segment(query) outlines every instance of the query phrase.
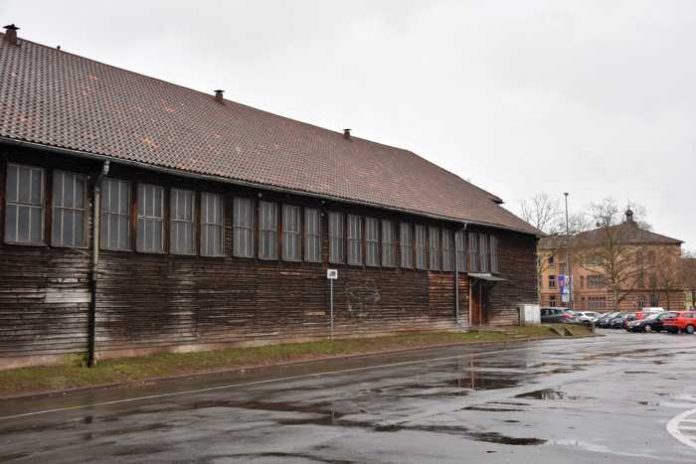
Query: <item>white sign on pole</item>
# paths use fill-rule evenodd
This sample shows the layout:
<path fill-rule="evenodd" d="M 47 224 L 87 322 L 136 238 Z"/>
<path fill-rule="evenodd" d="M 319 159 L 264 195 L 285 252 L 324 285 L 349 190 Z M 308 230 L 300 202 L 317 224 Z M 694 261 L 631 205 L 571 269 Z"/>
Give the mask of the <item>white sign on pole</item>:
<path fill-rule="evenodd" d="M 333 342 L 334 334 L 334 313 L 333 290 L 333 281 L 338 279 L 338 269 L 327 269 L 327 278 L 330 284 L 330 338 Z"/>
<path fill-rule="evenodd" d="M 338 270 L 336 269 L 327 269 L 327 279 L 332 280 L 337 280 L 338 278 Z"/>

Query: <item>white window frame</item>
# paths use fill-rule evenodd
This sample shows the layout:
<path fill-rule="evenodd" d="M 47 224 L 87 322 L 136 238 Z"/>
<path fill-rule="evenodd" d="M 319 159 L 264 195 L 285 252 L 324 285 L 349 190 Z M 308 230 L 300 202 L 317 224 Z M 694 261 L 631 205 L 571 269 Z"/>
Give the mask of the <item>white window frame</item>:
<path fill-rule="evenodd" d="M 394 226 L 394 222 L 388 219 L 382 219 L 381 224 L 382 252 L 382 265 L 385 267 L 396 267 L 396 247 Z"/>
<path fill-rule="evenodd" d="M 363 253 L 362 249 L 363 245 L 362 234 L 362 219 L 361 215 L 349 214 L 347 216 L 347 235 L 348 255 L 347 259 L 349 265 L 357 265 L 361 266 L 363 263 Z"/>
<path fill-rule="evenodd" d="M 428 266 L 429 270 L 437 271 L 441 271 L 441 256 L 440 235 L 441 233 L 439 228 L 435 226 L 430 226 L 428 229 Z"/>
<path fill-rule="evenodd" d="M 336 211 L 331 211 L 329 214 L 329 262 L 333 264 L 343 264 L 345 261 L 345 217 L 344 213 Z"/>
<path fill-rule="evenodd" d="M 282 255 L 284 261 L 293 262 L 300 262 L 302 259 L 302 251 L 301 247 L 302 237 L 302 210 L 300 206 L 284 204 L 282 207 L 283 243 Z"/>
<path fill-rule="evenodd" d="M 380 263 L 379 244 L 379 220 L 374 217 L 365 217 L 365 265 L 373 267 L 379 267 Z"/>
<path fill-rule="evenodd" d="M 201 192 L 201 198 L 200 202 L 201 208 L 201 228 L 200 251 L 201 256 L 210 257 L 221 257 L 225 256 L 224 211 L 224 197 L 220 194 L 205 192 Z M 219 243 L 219 251 L 216 247 L 216 243 Z M 211 242 L 210 238 L 214 238 Z"/>
<path fill-rule="evenodd" d="M 145 253 L 161 254 L 165 252 L 165 213 L 165 205 L 166 199 L 164 187 L 158 185 L 143 183 L 138 183 L 138 213 L 137 244 L 136 248 L 138 252 Z M 159 214 L 146 214 L 146 202 L 153 201 L 152 208 L 156 211 L 155 198 L 155 192 L 159 192 L 160 197 Z M 141 223 L 146 229 L 151 223 L 153 232 L 150 244 L 146 244 L 147 236 L 147 232 L 141 234 Z M 155 242 L 156 232 L 160 237 L 160 245 L 159 249 L 155 247 Z M 151 200 L 147 197 L 149 192 L 153 193 Z"/>
<path fill-rule="evenodd" d="M 132 251 L 131 232 L 131 201 L 132 187 L 130 182 L 120 179 L 106 177 L 103 181 L 101 188 L 100 225 L 100 248 L 104 250 L 117 251 Z M 117 195 L 117 210 L 112 212 L 111 208 L 113 194 Z M 112 225 L 115 220 L 117 235 L 115 241 L 111 236 Z M 121 224 L 125 220 L 125 237 L 121 238 Z M 125 208 L 123 208 L 122 200 L 125 200 Z"/>
<path fill-rule="evenodd" d="M 170 197 L 169 201 L 170 211 L 169 217 L 170 225 L 170 253 L 177 255 L 186 255 L 191 256 L 196 254 L 197 247 L 196 240 L 196 193 L 192 190 L 173 188 L 170 191 Z M 179 208 L 179 200 L 183 200 L 183 212 Z"/>
<path fill-rule="evenodd" d="M 413 229 L 411 224 L 406 222 L 400 222 L 400 259 L 402 268 L 412 269 L 414 264 L 413 259 L 414 259 L 413 246 Z"/>
<path fill-rule="evenodd" d="M 427 230 L 426 226 L 418 223 L 415 227 L 415 265 L 416 269 L 423 270 L 427 270 L 428 263 L 427 258 Z"/>
<path fill-rule="evenodd" d="M 322 263 L 322 254 L 321 231 L 322 225 L 321 221 L 322 217 L 320 209 L 315 208 L 305 208 L 304 213 L 304 258 L 305 262 L 318 263 Z"/>
<path fill-rule="evenodd" d="M 254 206 L 254 200 L 246 197 L 234 197 L 233 202 L 233 256 L 243 258 L 254 258 L 254 225 L 255 221 Z"/>
<path fill-rule="evenodd" d="M 258 258 L 264 260 L 278 260 L 278 206 L 276 202 L 259 201 L 258 210 L 259 208 L 259 231 Z"/>
<path fill-rule="evenodd" d="M 51 245 L 55 247 L 74 248 L 87 248 L 87 185 L 86 176 L 82 174 L 57 169 L 53 170 L 52 183 L 53 190 L 52 201 L 51 234 Z M 73 215 L 72 236 L 72 242 L 63 235 L 64 229 L 63 225 L 65 220 L 68 215 Z M 72 183 L 72 198 L 73 206 L 66 206 L 66 181 Z M 77 192 L 78 184 L 81 184 L 82 193 L 78 196 Z M 78 229 L 81 233 L 81 241 L 77 243 L 77 237 Z M 55 191 L 59 184 L 56 180 L 60 179 L 61 192 Z M 82 207 L 76 206 L 80 196 L 82 201 Z M 81 215 L 82 221 L 75 220 L 78 215 Z"/>
<path fill-rule="evenodd" d="M 45 193 L 46 187 L 46 170 L 42 168 L 31 166 L 12 163 L 8 163 L 5 182 L 6 186 L 5 197 L 5 228 L 4 239 L 6 243 L 11 244 L 34 245 L 45 245 L 45 219 L 46 197 Z M 21 201 L 20 196 L 20 174 L 23 169 L 29 169 L 29 202 Z M 20 212 L 23 209 L 28 210 L 28 240 L 19 240 Z M 32 240 L 31 217 L 36 214 L 39 214 L 41 219 L 40 223 L 39 240 Z M 33 175 L 40 175 L 40 182 L 39 186 L 40 190 L 38 203 L 32 202 Z M 17 177 L 16 182 L 15 201 L 10 201 L 10 185 L 9 178 L 11 169 L 15 169 Z M 8 233 L 11 229 L 8 212 L 9 208 L 16 208 L 14 231 L 15 240 L 11 240 Z"/>

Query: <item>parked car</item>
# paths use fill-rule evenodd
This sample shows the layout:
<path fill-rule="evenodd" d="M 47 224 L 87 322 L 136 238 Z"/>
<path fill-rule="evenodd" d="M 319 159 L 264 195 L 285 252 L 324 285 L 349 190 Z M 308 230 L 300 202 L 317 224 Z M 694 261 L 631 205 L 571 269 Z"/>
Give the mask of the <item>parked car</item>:
<path fill-rule="evenodd" d="M 641 309 L 642 310 L 638 312 L 637 311 L 636 316 L 638 320 L 644 319 L 650 315 L 656 314 L 660 314 L 665 312 L 664 308 L 658 307 L 646 307 Z"/>
<path fill-rule="evenodd" d="M 542 307 L 541 310 L 541 323 L 572 323 L 577 322 L 575 318 L 566 308 L 558 307 Z"/>
<path fill-rule="evenodd" d="M 672 333 L 677 333 L 681 331 L 685 332 L 689 334 L 694 334 L 696 331 L 696 312 L 692 311 L 681 311 L 675 313 L 673 317 L 666 318 L 664 321 L 663 326 L 666 330 Z"/>
<path fill-rule="evenodd" d="M 610 312 L 604 314 L 597 319 L 596 325 L 601 328 L 609 328 L 610 322 L 610 321 L 621 313 L 617 312 Z"/>
<path fill-rule="evenodd" d="M 634 332 L 658 332 L 665 330 L 664 325 L 665 320 L 676 316 L 676 313 L 672 312 L 664 312 L 660 313 L 648 314 L 645 318 L 636 320 L 629 323 L 627 330 Z"/>
<path fill-rule="evenodd" d="M 580 312 L 575 312 L 575 316 L 578 322 L 588 325 L 593 325 L 597 321 L 601 314 L 597 312 L 587 311 L 578 311 Z"/>
<path fill-rule="evenodd" d="M 625 328 L 625 323 L 629 321 L 635 320 L 635 313 L 619 312 L 617 315 L 609 320 L 608 328 L 614 329 L 618 329 Z"/>

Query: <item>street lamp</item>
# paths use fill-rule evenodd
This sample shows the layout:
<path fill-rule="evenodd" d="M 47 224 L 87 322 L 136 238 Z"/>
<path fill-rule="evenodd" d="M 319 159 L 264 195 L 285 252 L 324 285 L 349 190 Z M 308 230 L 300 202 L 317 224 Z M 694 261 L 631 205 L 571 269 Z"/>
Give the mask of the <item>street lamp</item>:
<path fill-rule="evenodd" d="M 573 281 L 571 268 L 570 251 L 570 237 L 569 226 L 568 203 L 568 199 L 569 193 L 564 191 L 565 203 L 565 209 L 566 231 L 566 257 L 567 273 L 568 281 L 566 284 L 568 288 L 569 293 L 568 304 L 568 309 L 573 309 Z"/>

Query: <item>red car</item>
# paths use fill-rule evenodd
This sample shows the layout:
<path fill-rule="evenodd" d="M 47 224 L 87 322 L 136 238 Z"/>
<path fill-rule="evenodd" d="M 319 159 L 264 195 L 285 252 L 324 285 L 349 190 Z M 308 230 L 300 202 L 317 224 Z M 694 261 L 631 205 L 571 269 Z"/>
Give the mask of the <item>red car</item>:
<path fill-rule="evenodd" d="M 677 312 L 673 312 L 675 317 L 670 317 L 663 320 L 663 325 L 664 329 L 672 333 L 677 333 L 681 331 L 685 332 L 689 334 L 694 334 L 696 331 L 696 311 L 679 311 Z"/>

